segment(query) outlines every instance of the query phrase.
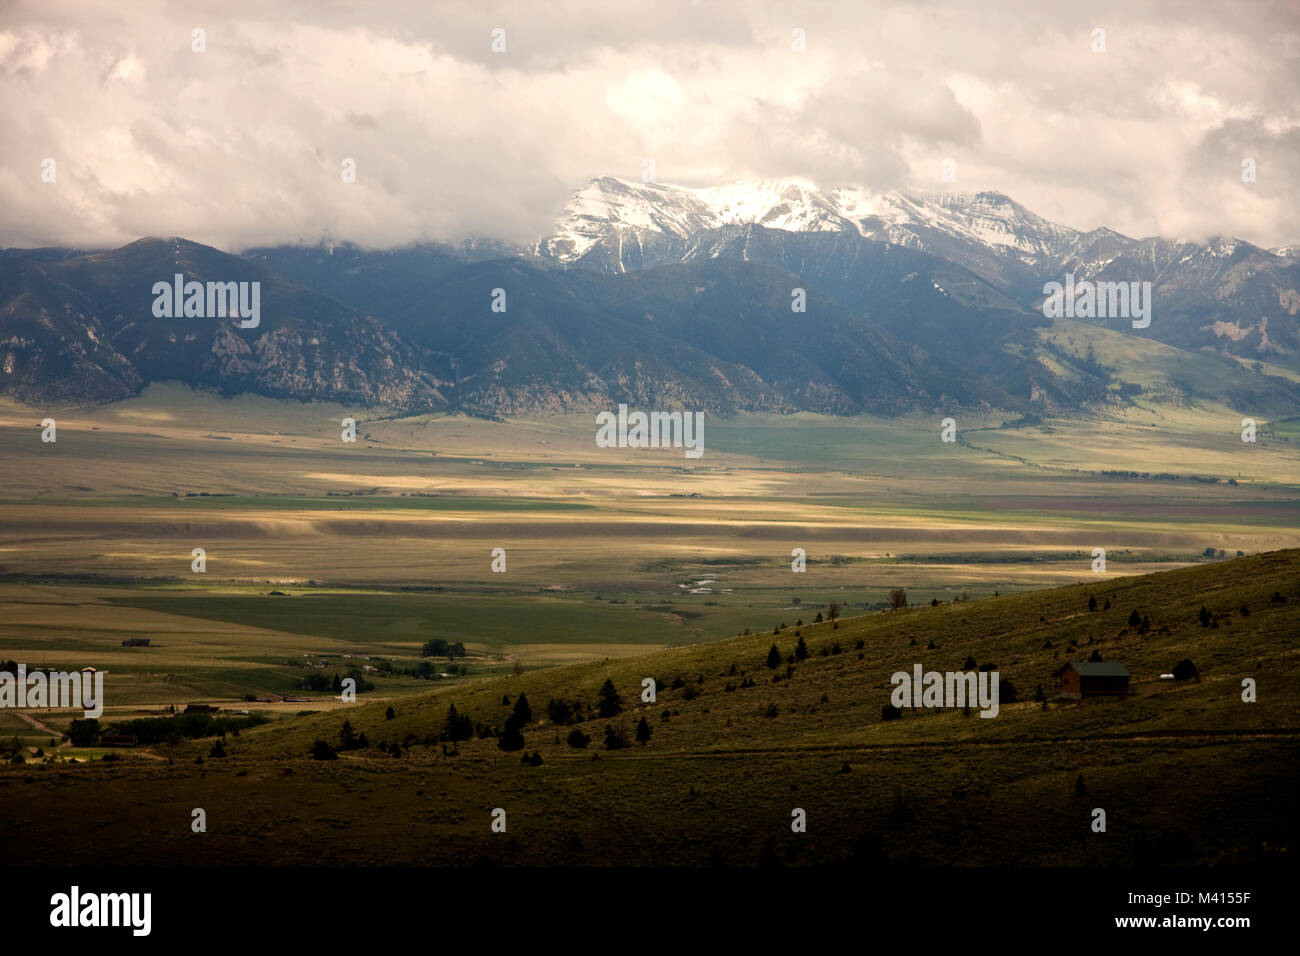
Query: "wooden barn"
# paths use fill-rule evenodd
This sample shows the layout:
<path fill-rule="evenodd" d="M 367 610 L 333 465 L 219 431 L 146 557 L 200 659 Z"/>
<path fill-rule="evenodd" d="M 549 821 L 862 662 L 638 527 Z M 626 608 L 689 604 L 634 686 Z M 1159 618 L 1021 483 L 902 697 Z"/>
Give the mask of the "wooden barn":
<path fill-rule="evenodd" d="M 1099 696 L 1124 696 L 1129 693 L 1130 673 L 1122 664 L 1115 662 L 1069 662 L 1058 673 L 1058 693 L 1061 698 L 1076 699 Z"/>

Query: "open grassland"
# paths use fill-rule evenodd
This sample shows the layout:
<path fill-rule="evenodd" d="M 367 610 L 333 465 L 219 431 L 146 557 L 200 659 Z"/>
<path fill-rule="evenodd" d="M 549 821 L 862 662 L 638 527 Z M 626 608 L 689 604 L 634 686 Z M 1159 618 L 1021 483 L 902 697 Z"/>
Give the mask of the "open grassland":
<path fill-rule="evenodd" d="M 1110 577 L 1068 587 L 850 617 L 645 654 L 476 679 L 393 701 L 363 702 L 323 714 L 291 716 L 225 738 L 226 757 L 211 756 L 212 739 L 159 746 L 85 764 L 33 762 L 0 770 L 0 811 L 12 824 L 6 847 L 10 860 L 37 863 L 369 864 L 820 865 L 1106 865 L 1279 864 L 1296 852 L 1295 800 L 1300 736 L 1300 551 L 1289 550 L 1138 577 Z M 900 719 L 884 720 L 894 671 L 963 669 L 967 658 L 997 668 L 1008 697 L 993 720 L 955 709 L 905 710 Z M 1053 698 L 1055 670 L 1094 652 L 1131 670 L 1135 693 L 1123 699 L 1058 702 Z M 521 751 L 541 758 L 528 765 L 499 747 L 499 734 L 523 693 L 531 705 Z M 344 719 L 368 744 L 323 762 L 308 757 L 317 739 L 342 745 Z M 480 728 L 474 738 L 449 744 L 443 732 L 451 705 Z M 606 726 L 632 740 L 642 717 L 652 732 L 646 744 L 603 750 Z M 1178 684 L 1157 679 L 1183 657 L 1195 661 L 1202 678 Z M 617 715 L 598 716 L 600 690 L 609 679 L 623 700 Z M 207 811 L 207 833 L 190 831 L 195 806 Z M 807 833 L 791 832 L 793 809 L 807 812 Z M 491 832 L 493 808 L 506 811 L 507 832 Z M 1106 833 L 1090 829 L 1095 807 L 1107 811 Z M 585 750 L 566 743 L 575 729 L 593 738 Z M 646 677 L 657 679 L 655 702 L 640 699 Z M 1242 701 L 1244 679 L 1256 682 L 1257 701 Z M 1150 621 L 1144 631 L 1128 624 L 1133 612 Z M 554 701 L 580 716 L 561 720 Z M 783 659 L 766 666 L 773 643 Z M 800 636 L 810 654 L 794 658 Z"/>
<path fill-rule="evenodd" d="M 90 410 L 0 408 L 0 656 L 39 663 L 108 669 L 122 705 L 293 693 L 313 655 L 340 669 L 345 655 L 387 658 L 397 669 L 417 667 L 422 643 L 437 637 L 466 644 L 470 677 L 714 640 L 827 612 L 832 601 L 854 614 L 881 606 L 890 590 L 903 586 L 915 604 L 1089 582 L 1300 545 L 1300 449 L 1281 422 L 1255 445 L 1243 444 L 1227 410 L 1137 403 L 1099 419 L 1004 427 L 1001 419 L 960 421 L 957 444 L 940 442 L 938 421 L 747 416 L 706 422 L 704 458 L 692 462 L 676 451 L 599 449 L 588 416 L 506 423 L 437 416 L 394 419 L 337 407 L 205 395 L 174 386 L 154 386 L 138 399 Z M 428 688 L 423 680 L 377 677 L 379 694 L 396 697 Z M 342 444 L 338 422 L 348 414 L 360 420 L 358 443 Z M 48 413 L 59 422 L 57 443 L 41 443 L 38 422 Z M 1084 327 L 1059 334 L 1095 337 L 1097 349 L 1120 348 L 1116 341 Z M 1106 549 L 1107 571 L 1093 572 L 1093 548 Z M 807 572 L 790 570 L 795 548 L 807 553 Z M 193 548 L 205 549 L 206 571 L 192 572 Z M 506 551 L 506 572 L 491 570 L 496 547 Z M 121 648 L 132 637 L 148 637 L 157 647 Z"/>

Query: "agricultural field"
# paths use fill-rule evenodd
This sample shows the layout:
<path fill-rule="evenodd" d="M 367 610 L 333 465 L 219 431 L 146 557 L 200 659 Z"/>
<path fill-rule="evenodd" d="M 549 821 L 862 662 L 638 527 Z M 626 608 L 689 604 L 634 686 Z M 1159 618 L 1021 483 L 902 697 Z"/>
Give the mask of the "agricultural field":
<path fill-rule="evenodd" d="M 635 654 L 767 629 L 837 603 L 849 614 L 881 608 L 890 590 L 905 587 L 914 603 L 1012 593 L 1300 546 L 1300 448 L 1280 428 L 1254 445 L 1243 444 L 1222 411 L 1148 407 L 1097 421 L 1064 421 L 1007 427 L 1001 420 L 961 422 L 954 443 L 940 442 L 938 421 L 745 415 L 706 422 L 704 457 L 596 448 L 587 416 L 504 423 L 460 417 L 384 418 L 381 413 L 244 396 L 230 400 L 166 384 L 129 401 L 87 410 L 0 408 L 4 520 L 0 530 L 0 656 L 49 665 L 94 666 L 111 672 L 111 707 L 294 693 L 308 667 L 378 658 L 400 670 L 419 667 L 423 643 L 437 638 L 466 645 L 468 677 Z M 380 676 L 378 693 L 397 696 L 429 689 L 427 680 Z M 337 423 L 349 415 L 359 420 L 357 444 L 343 444 Z M 47 413 L 58 421 L 58 441 L 42 444 L 38 423 Z M 793 550 L 806 552 L 806 573 L 792 573 Z M 1106 549 L 1106 571 L 1093 571 L 1094 548 Z M 505 572 L 492 571 L 494 549 L 504 550 Z M 204 549 L 204 572 L 192 571 L 195 547 Z M 130 638 L 148 638 L 150 648 L 122 648 Z"/>

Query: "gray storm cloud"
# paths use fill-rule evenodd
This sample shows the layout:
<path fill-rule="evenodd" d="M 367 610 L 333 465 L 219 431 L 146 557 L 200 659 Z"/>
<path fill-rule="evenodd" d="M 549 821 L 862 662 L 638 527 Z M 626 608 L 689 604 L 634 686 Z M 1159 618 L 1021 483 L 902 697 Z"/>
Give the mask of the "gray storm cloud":
<path fill-rule="evenodd" d="M 572 190 L 597 175 L 639 178 L 643 158 L 654 158 L 659 180 L 697 186 L 748 176 L 801 176 L 825 185 L 936 189 L 943 159 L 955 161 L 960 190 L 1001 189 L 1044 216 L 1081 228 L 1106 225 L 1135 236 L 1232 234 L 1267 247 L 1299 240 L 1300 18 L 1288 4 L 1194 8 L 1161 2 L 1067 4 L 1013 3 L 756 4 L 736 2 L 311 4 L 248 2 L 104 4 L 41 1 L 9 3 L 0 22 L 0 246 L 109 246 L 147 235 L 182 235 L 225 248 L 333 238 L 379 247 L 473 235 L 524 241 L 543 235 Z M 1256 183 L 1240 181 L 1244 158 L 1256 160 Z M 505 53 L 491 51 L 493 29 L 505 29 Z M 1092 52 L 1096 28 L 1105 29 L 1106 52 Z M 356 182 L 342 181 L 346 160 L 355 161 Z M 194 30 L 203 30 L 206 52 L 193 52 Z M 807 37 L 803 53 L 792 49 L 796 30 Z"/>

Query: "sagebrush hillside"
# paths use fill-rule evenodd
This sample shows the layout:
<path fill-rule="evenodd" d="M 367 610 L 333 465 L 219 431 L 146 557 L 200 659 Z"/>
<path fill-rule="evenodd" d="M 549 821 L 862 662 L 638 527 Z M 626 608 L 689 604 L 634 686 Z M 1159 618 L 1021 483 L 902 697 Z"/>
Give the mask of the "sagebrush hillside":
<path fill-rule="evenodd" d="M 226 758 L 210 757 L 211 740 L 158 749 L 157 757 L 63 769 L 37 765 L 5 771 L 0 796 L 21 844 L 75 846 L 83 830 L 115 846 L 118 862 L 547 864 L 866 863 L 1108 865 L 1270 862 L 1294 845 L 1299 676 L 1294 636 L 1300 616 L 1300 551 L 1283 551 L 1158 574 L 809 624 L 813 610 L 790 609 L 783 621 L 754 622 L 764 632 L 630 659 L 548 669 L 444 689 L 396 702 L 361 703 L 345 712 L 290 719 L 225 738 Z M 896 720 L 882 719 L 894 670 L 963 670 L 968 660 L 998 667 L 1005 693 L 998 718 L 980 719 L 972 712 L 909 710 Z M 1054 675 L 1065 661 L 1086 659 L 1094 652 L 1131 670 L 1135 693 L 1126 699 L 1057 702 Z M 506 752 L 498 744 L 522 693 L 530 706 L 521 750 Z M 1196 663 L 1200 681 L 1166 682 L 1158 679 L 1186 657 Z M 479 731 L 470 739 L 447 741 L 449 707 Z M 601 689 L 608 679 L 623 700 L 617 715 L 599 717 Z M 368 746 L 342 751 L 343 720 Z M 208 833 L 189 832 L 193 807 L 207 810 Z M 335 760 L 311 759 L 318 739 L 341 751 Z M 640 702 L 645 677 L 658 678 L 657 701 Z M 506 810 L 507 832 L 490 831 L 492 809 Z M 793 810 L 806 811 L 807 833 L 791 832 Z M 1095 808 L 1107 811 L 1106 833 L 1090 829 Z M 1242 702 L 1245 678 L 1255 680 L 1258 702 Z M 606 750 L 607 727 L 629 746 Z M 567 742 L 576 729 L 591 740 L 584 749 Z M 810 656 L 790 664 L 801 636 Z M 767 666 L 773 643 L 783 660 Z M 636 743 L 643 718 L 650 740 Z"/>

